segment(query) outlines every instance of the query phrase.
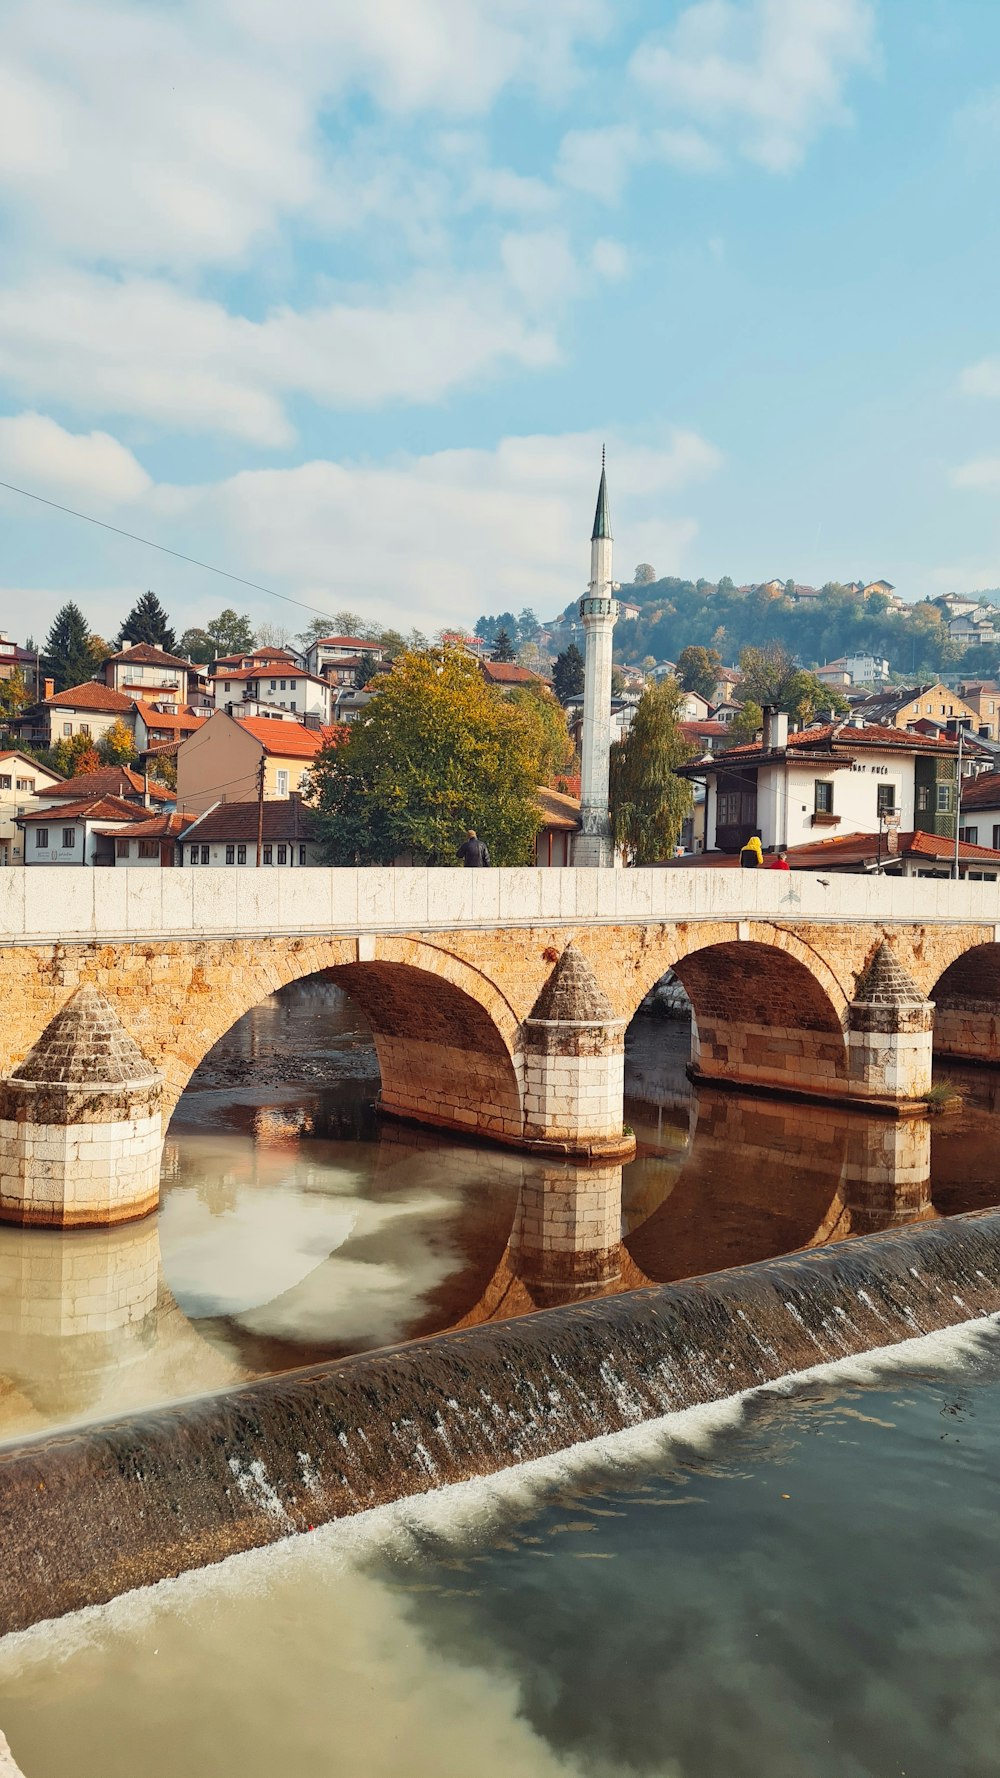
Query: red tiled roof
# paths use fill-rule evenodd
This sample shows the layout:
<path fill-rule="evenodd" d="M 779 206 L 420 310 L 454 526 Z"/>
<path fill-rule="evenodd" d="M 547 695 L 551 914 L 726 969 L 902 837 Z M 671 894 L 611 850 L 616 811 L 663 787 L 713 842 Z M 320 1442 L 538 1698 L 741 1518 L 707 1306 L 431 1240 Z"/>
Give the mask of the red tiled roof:
<path fill-rule="evenodd" d="M 965 781 L 962 788 L 961 803 L 963 809 L 1000 809 L 1000 771 L 989 771 L 981 774 L 976 778 Z"/>
<path fill-rule="evenodd" d="M 816 870 L 863 864 L 881 859 L 884 865 L 894 857 L 924 858 L 930 861 L 949 863 L 954 857 L 954 839 L 918 831 L 897 833 L 897 852 L 890 855 L 885 837 L 880 842 L 878 834 L 847 834 L 790 848 L 785 852 L 792 870 Z M 710 868 L 741 868 L 738 854 L 709 853 L 686 855 L 681 859 L 661 861 L 661 868 L 705 867 Z M 963 842 L 959 842 L 959 859 L 973 863 L 983 861 L 1000 866 L 1000 851 Z M 764 853 L 764 869 L 768 868 L 772 854 Z"/>
<path fill-rule="evenodd" d="M 44 707 L 59 706 L 99 712 L 118 713 L 132 712 L 135 706 L 133 699 L 101 682 L 91 681 L 62 691 L 43 701 Z"/>
<path fill-rule="evenodd" d="M 210 675 L 213 679 L 231 680 L 235 678 L 260 678 L 266 676 L 292 678 L 307 677 L 321 683 L 326 683 L 314 675 L 296 665 L 281 661 L 277 667 L 263 668 L 257 664 L 242 668 L 231 668 L 216 672 Z"/>
<path fill-rule="evenodd" d="M 141 643 L 108 656 L 109 661 L 123 661 L 172 667 L 178 667 L 186 670 L 195 665 L 180 657 L 166 652 L 152 645 Z"/>
<path fill-rule="evenodd" d="M 181 837 L 195 819 L 195 815 L 174 813 L 155 815 L 145 820 L 138 819 L 121 827 L 117 825 L 111 830 L 117 838 L 139 837 L 148 839 Z"/>
<path fill-rule="evenodd" d="M 137 705 L 148 730 L 167 729 L 172 729 L 181 734 L 193 733 L 207 720 L 207 716 L 197 715 L 185 708 L 175 711 L 159 711 L 141 700 L 137 700 Z"/>
<path fill-rule="evenodd" d="M 479 666 L 488 680 L 497 684 L 542 684 L 546 683 L 542 676 L 528 669 L 513 663 L 504 662 L 482 661 Z"/>
<path fill-rule="evenodd" d="M 141 794 L 144 789 L 143 776 L 125 765 L 103 767 L 95 772 L 78 774 L 67 780 L 38 792 L 40 798 L 70 797 L 74 801 L 107 795 L 126 796 L 129 790 Z M 174 800 L 174 793 L 152 780 L 149 787 L 150 794 L 158 800 Z"/>
<path fill-rule="evenodd" d="M 788 750 L 827 751 L 833 746 L 849 749 L 868 746 L 915 750 L 929 749 L 954 754 L 957 750 L 957 740 L 949 736 L 915 734 L 911 732 L 866 722 L 863 729 L 844 723 L 818 725 L 788 734 L 787 745 Z M 727 749 L 716 757 L 723 760 L 738 756 L 764 758 L 769 757 L 758 741 Z"/>
<path fill-rule="evenodd" d="M 259 741 L 269 755 L 292 758 L 312 758 L 327 744 L 324 735 L 333 740 L 337 731 L 326 728 L 311 729 L 299 723 L 266 718 L 234 717 L 239 727 Z"/>
<path fill-rule="evenodd" d="M 678 726 L 682 734 L 689 740 L 704 738 L 708 739 L 727 734 L 729 725 L 720 721 L 710 719 L 681 721 Z"/>
<path fill-rule="evenodd" d="M 110 820 L 136 822 L 140 817 L 135 804 L 115 795 L 107 795 L 95 798 L 86 798 L 67 804 L 28 812 L 18 817 L 22 821 L 37 821 L 55 824 L 63 821 L 90 820 Z M 151 811 L 148 818 L 152 820 L 158 819 Z"/>
<path fill-rule="evenodd" d="M 258 803 L 254 800 L 249 802 L 231 801 L 211 810 L 196 822 L 191 841 L 255 841 L 257 832 Z M 309 840 L 315 837 L 314 813 L 297 795 L 289 798 L 268 799 L 263 802 L 263 839 L 267 841 L 278 840 Z"/>
<path fill-rule="evenodd" d="M 543 827 L 575 832 L 580 826 L 580 802 L 579 798 L 556 791 L 548 787 L 539 787 L 536 792 L 536 802 L 542 815 Z"/>
<path fill-rule="evenodd" d="M 30 755 L 15 749 L 0 751 L 0 762 L 11 759 L 19 759 L 25 764 L 54 778 L 58 778 L 59 774 L 50 767 L 43 766 Z M 42 790 L 39 795 L 46 794 Z"/>

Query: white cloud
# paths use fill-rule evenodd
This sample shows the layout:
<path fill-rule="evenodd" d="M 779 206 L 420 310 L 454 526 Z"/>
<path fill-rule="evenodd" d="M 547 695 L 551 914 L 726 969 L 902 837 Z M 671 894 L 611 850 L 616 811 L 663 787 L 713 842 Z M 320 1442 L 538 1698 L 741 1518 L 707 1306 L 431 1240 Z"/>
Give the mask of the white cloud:
<path fill-rule="evenodd" d="M 963 370 L 960 380 L 960 387 L 963 393 L 974 396 L 993 399 L 1000 398 L 1000 357 L 992 356 L 983 359 Z"/>
<path fill-rule="evenodd" d="M 150 478 L 131 452 L 112 436 L 100 431 L 72 435 L 49 417 L 31 411 L 16 416 L 0 417 L 0 474 L 5 480 L 26 483 L 30 491 L 71 493 L 99 503 L 115 504 L 136 499 L 151 487 Z"/>
<path fill-rule="evenodd" d="M 483 607 L 532 606 L 549 617 L 583 591 L 588 569 L 588 538 L 604 437 L 591 433 L 506 437 L 493 449 L 448 450 L 378 463 L 313 461 L 295 467 L 246 471 L 219 482 L 194 486 L 160 485 L 129 504 L 128 528 L 326 611 L 350 605 L 381 621 L 433 629 L 463 620 L 471 624 Z M 606 434 L 612 511 L 621 572 L 627 574 L 637 559 L 653 559 L 661 572 L 679 571 L 697 529 L 689 513 L 674 508 L 685 492 L 716 472 L 722 460 L 714 447 L 696 433 L 674 428 L 646 445 L 629 442 L 611 430 Z M 207 618 L 222 604 L 236 602 L 262 620 L 280 615 L 296 624 L 296 611 L 164 559 L 161 565 L 139 545 L 108 544 L 116 589 L 134 560 L 136 585 L 153 584 L 180 628 Z M 74 532 L 67 557 L 74 564 L 65 590 L 46 604 L 36 594 L 37 628 L 45 627 L 77 578 L 91 588 L 98 584 L 92 552 L 102 547 L 100 532 L 83 547 Z M 124 614 L 120 595 L 79 598 L 91 622 L 111 630 Z"/>
<path fill-rule="evenodd" d="M 283 404 L 290 395 L 304 395 L 331 407 L 363 409 L 395 400 L 430 403 L 460 384 L 486 376 L 506 362 L 537 368 L 555 361 L 556 345 L 547 330 L 528 321 L 517 299 L 531 279 L 530 254 L 511 250 L 512 277 L 418 278 L 385 297 L 333 302 L 301 312 L 283 306 L 258 322 L 232 315 L 220 304 L 184 293 L 161 281 L 80 273 L 54 281 L 41 277 L 0 293 L 0 376 L 24 398 L 56 400 L 84 411 L 140 416 L 184 432 L 224 432 L 261 444 L 289 444 L 293 435 Z M 557 282 L 556 242 L 547 271 L 539 259 L 534 275 Z"/>
<path fill-rule="evenodd" d="M 974 490 L 1000 487 L 1000 456 L 976 458 L 952 469 L 949 478 L 951 485 L 957 488 Z"/>
<path fill-rule="evenodd" d="M 569 131 L 563 138 L 559 148 L 556 165 L 556 177 L 568 186 L 609 203 L 616 202 L 633 167 L 644 151 L 638 129 L 633 124 L 615 124 L 598 128 Z"/>
<path fill-rule="evenodd" d="M 627 250 L 622 243 L 611 238 L 599 238 L 592 246 L 590 258 L 592 267 L 598 276 L 611 283 L 620 282 L 627 276 L 630 268 L 630 260 Z"/>
<path fill-rule="evenodd" d="M 693 118 L 711 141 L 725 143 L 732 139 L 739 153 L 773 171 L 784 173 L 799 163 L 810 141 L 829 123 L 844 123 L 849 117 L 842 92 L 852 70 L 869 65 L 873 58 L 874 20 L 868 0 L 706 0 L 687 7 L 668 30 L 648 38 L 633 53 L 629 69 L 637 83 L 659 102 L 671 118 Z"/>

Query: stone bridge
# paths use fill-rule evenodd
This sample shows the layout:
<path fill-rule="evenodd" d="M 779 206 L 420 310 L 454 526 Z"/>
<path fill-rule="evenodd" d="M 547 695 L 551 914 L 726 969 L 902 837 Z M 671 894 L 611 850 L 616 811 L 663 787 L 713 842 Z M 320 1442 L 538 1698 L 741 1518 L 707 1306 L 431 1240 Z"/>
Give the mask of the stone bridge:
<path fill-rule="evenodd" d="M 634 1140 L 623 1126 L 623 1046 L 626 1027 L 650 988 L 672 968 L 694 1005 L 692 1069 L 715 1083 L 867 1106 L 893 1115 L 920 1110 L 930 1085 L 931 1049 L 984 1062 L 1000 1061 L 1000 901 L 994 884 L 760 872 L 315 870 L 91 871 L 38 867 L 0 874 L 0 1218 L 62 1225 L 134 1218 L 156 1205 L 162 1130 L 189 1077 L 217 1040 L 248 1010 L 285 984 L 316 974 L 339 984 L 357 1003 L 374 1031 L 386 1113 L 539 1152 L 606 1165 L 628 1157 Z"/>

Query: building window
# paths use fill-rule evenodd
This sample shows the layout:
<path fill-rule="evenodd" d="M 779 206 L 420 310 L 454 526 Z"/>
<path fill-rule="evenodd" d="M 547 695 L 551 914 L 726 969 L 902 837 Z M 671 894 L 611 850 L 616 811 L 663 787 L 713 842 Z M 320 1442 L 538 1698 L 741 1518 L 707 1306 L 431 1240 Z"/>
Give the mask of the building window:
<path fill-rule="evenodd" d="M 201 844 L 201 865 L 208 865 L 210 861 L 210 846 L 207 844 Z"/>
<path fill-rule="evenodd" d="M 967 844 L 978 845 L 978 826 L 967 826 L 959 829 L 959 839 Z"/>
<path fill-rule="evenodd" d="M 141 858 L 152 859 L 158 857 L 159 849 L 157 841 L 150 839 L 140 839 L 138 843 L 138 856 Z"/>
<path fill-rule="evenodd" d="M 62 845 L 63 849 L 74 849 L 76 842 L 76 831 L 75 827 L 65 827 L 62 831 Z"/>
<path fill-rule="evenodd" d="M 224 685 L 224 690 L 228 693 L 231 689 L 231 681 L 226 681 Z"/>
<path fill-rule="evenodd" d="M 296 699 L 295 701 L 294 699 L 290 701 L 289 707 L 291 711 L 296 711 L 297 707 Z"/>
<path fill-rule="evenodd" d="M 877 815 L 881 817 L 895 812 L 895 786 L 891 784 L 879 784 L 877 788 Z"/>
<path fill-rule="evenodd" d="M 277 689 L 277 683 L 276 679 L 270 679 L 270 688 L 273 692 L 273 690 Z"/>
<path fill-rule="evenodd" d="M 36 849 L 47 849 L 49 844 L 49 832 L 47 828 L 38 828 L 36 834 Z"/>
<path fill-rule="evenodd" d="M 305 866 L 306 862 L 306 847 L 304 844 L 299 846 L 299 866 Z"/>
<path fill-rule="evenodd" d="M 199 847 L 196 845 L 192 845 L 191 848 L 190 862 L 192 866 L 196 866 L 199 861 Z"/>
<path fill-rule="evenodd" d="M 994 825 L 992 832 L 992 849 L 996 850 L 1000 850 L 1000 825 Z"/>
<path fill-rule="evenodd" d="M 91 732 L 90 724 L 86 722 L 80 722 L 79 733 L 89 736 Z"/>
<path fill-rule="evenodd" d="M 278 850 L 278 864 L 283 866 L 287 861 L 287 846 L 279 843 Z"/>
<path fill-rule="evenodd" d="M 288 795 L 289 781 L 289 774 L 287 769 L 279 769 L 276 773 L 276 782 L 277 794 L 283 797 Z"/>
<path fill-rule="evenodd" d="M 717 801 L 717 826 L 724 826 L 734 825 L 739 821 L 740 805 L 740 796 L 738 792 L 726 792 L 719 794 Z"/>
<path fill-rule="evenodd" d="M 927 812 L 930 806 L 929 787 L 921 784 L 916 787 L 916 808 L 918 812 Z"/>
<path fill-rule="evenodd" d="M 226 849 L 226 865 L 233 865 L 235 861 L 235 846 L 232 844 L 227 844 Z"/>
<path fill-rule="evenodd" d="M 814 809 L 817 814 L 833 814 L 833 785 L 832 781 L 816 780 L 814 784 Z"/>
<path fill-rule="evenodd" d="M 953 786 L 949 783 L 938 783 L 937 788 L 937 813 L 951 813 L 953 806 Z"/>
<path fill-rule="evenodd" d="M 263 863 L 269 865 L 273 863 L 273 850 L 271 845 L 265 845 L 263 848 Z"/>
<path fill-rule="evenodd" d="M 17 790 L 21 792 L 29 792 L 34 790 L 34 780 L 26 779 L 17 779 Z M 9 778 L 6 785 L 9 789 Z"/>
<path fill-rule="evenodd" d="M 247 849 L 245 844 L 240 844 L 237 850 L 237 863 L 240 865 L 245 865 L 247 861 Z"/>
<path fill-rule="evenodd" d="M 8 775 L 0 775 L 0 789 L 10 790 L 12 787 L 12 778 Z"/>
<path fill-rule="evenodd" d="M 62 732 L 64 737 L 69 737 L 73 734 L 72 722 L 64 722 L 62 725 Z"/>
<path fill-rule="evenodd" d="M 116 838 L 116 857 L 127 859 L 130 853 L 130 840 L 122 838 Z"/>
<path fill-rule="evenodd" d="M 287 690 L 287 682 L 283 678 L 280 682 L 280 689 L 283 691 Z"/>

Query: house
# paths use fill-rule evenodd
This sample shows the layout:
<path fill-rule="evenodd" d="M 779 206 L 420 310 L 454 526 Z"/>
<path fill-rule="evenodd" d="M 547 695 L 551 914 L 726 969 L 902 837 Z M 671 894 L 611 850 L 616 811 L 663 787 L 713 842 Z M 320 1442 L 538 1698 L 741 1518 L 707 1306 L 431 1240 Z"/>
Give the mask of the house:
<path fill-rule="evenodd" d="M 536 797 L 543 821 L 535 838 L 535 864 L 539 867 L 566 867 L 572 864 L 574 836 L 581 830 L 580 796 L 546 787 L 539 787 Z"/>
<path fill-rule="evenodd" d="M 0 631 L 0 679 L 10 680 L 17 671 L 21 673 L 27 693 L 37 699 L 43 690 L 39 675 L 39 654 L 37 650 L 28 650 L 13 642 L 4 631 Z"/>
<path fill-rule="evenodd" d="M 24 831 L 24 865 L 114 866 L 114 833 L 143 819 L 135 804 L 115 796 L 98 796 L 46 809 L 37 807 L 18 816 L 18 824 Z"/>
<path fill-rule="evenodd" d="M 204 667 L 146 643 L 128 644 L 104 662 L 102 671 L 105 684 L 138 701 L 159 704 L 208 704 L 211 700 L 209 674 Z"/>
<path fill-rule="evenodd" d="M 982 843 L 1000 849 L 1000 771 L 985 772 L 963 784 L 961 803 L 960 836 L 967 843 L 975 845 Z"/>
<path fill-rule="evenodd" d="M 108 795 L 142 806 L 148 805 L 160 812 L 175 807 L 176 792 L 126 765 L 103 767 L 93 772 L 76 774 L 71 779 L 58 779 L 55 774 L 48 774 L 56 780 L 48 787 L 38 791 L 39 806 L 55 809 L 60 803 L 81 801 Z"/>
<path fill-rule="evenodd" d="M 992 615 L 981 610 L 974 613 L 956 616 L 947 621 L 949 637 L 964 647 L 975 646 L 987 647 L 996 645 L 1000 638 L 996 626 L 996 612 Z"/>
<path fill-rule="evenodd" d="M 249 671 L 257 669 L 264 673 L 288 665 L 301 666 L 305 664 L 304 657 L 296 651 L 280 647 L 262 646 L 249 650 L 217 657 L 212 662 L 210 673 L 217 674 L 227 668 Z"/>
<path fill-rule="evenodd" d="M 766 711 L 762 740 L 678 767 L 678 775 L 707 784 L 706 850 L 737 853 L 753 833 L 759 833 L 764 847 L 794 847 L 832 835 L 832 829 L 848 835 L 878 835 L 880 831 L 923 831 L 954 838 L 958 744 L 954 737 L 911 733 L 853 718 L 790 732 L 785 713 Z"/>
<path fill-rule="evenodd" d="M 884 687 L 874 691 L 853 705 L 852 714 L 871 723 L 905 729 L 924 717 L 943 724 L 949 720 L 966 723 L 974 729 L 978 723 L 975 710 L 953 691 L 939 681 L 908 687 Z"/>
<path fill-rule="evenodd" d="M 17 823 L 19 815 L 37 806 L 37 799 L 48 787 L 60 787 L 62 782 L 58 774 L 42 766 L 31 757 L 15 750 L 0 751 L 0 868 L 23 863 L 23 834 Z"/>
<path fill-rule="evenodd" d="M 224 667 L 212 676 L 214 706 L 233 715 L 259 715 L 272 706 L 298 718 L 310 715 L 322 723 L 329 723 L 332 717 L 333 693 L 328 681 L 293 664 L 272 662 L 268 668 L 254 666 L 247 668 Z"/>
<path fill-rule="evenodd" d="M 28 744 L 48 747 L 77 734 L 85 734 L 97 743 L 119 719 L 133 732 L 139 750 L 147 745 L 145 725 L 135 700 L 102 682 L 88 681 L 80 685 L 55 694 L 48 692 L 41 702 L 27 710 L 10 725 Z M 51 686 L 52 680 L 45 680 L 46 688 Z"/>
<path fill-rule="evenodd" d="M 967 595 L 961 595 L 953 592 L 939 597 L 930 602 L 940 611 L 944 622 L 959 616 L 971 614 L 979 609 L 979 603 L 978 598 Z"/>
<path fill-rule="evenodd" d="M 641 616 L 641 607 L 634 603 L 626 601 L 618 601 L 618 621 L 635 621 Z"/>
<path fill-rule="evenodd" d="M 176 744 L 193 734 L 200 728 L 210 713 L 210 706 L 193 706 L 187 705 L 176 707 L 166 704 L 151 704 L 137 700 L 136 709 L 146 738 L 142 750 Z"/>
<path fill-rule="evenodd" d="M 711 706 L 708 700 L 698 693 L 691 691 L 682 691 L 678 711 L 678 718 L 683 723 L 705 722 L 709 720 L 711 713 Z"/>
<path fill-rule="evenodd" d="M 958 693 L 977 718 L 977 735 L 992 740 L 1000 739 L 1000 684 L 994 680 L 980 680 L 972 682 L 959 682 Z"/>
<path fill-rule="evenodd" d="M 323 849 L 317 835 L 314 813 L 298 794 L 265 802 L 260 809 L 256 802 L 227 802 L 209 810 L 188 824 L 182 843 L 183 861 L 188 867 L 257 865 L 258 815 L 261 819 L 261 867 L 298 868 L 323 864 Z"/>
<path fill-rule="evenodd" d="M 311 764 L 327 742 L 336 739 L 340 731 L 330 727 L 311 727 L 277 718 L 236 718 L 219 709 L 208 718 L 197 734 L 180 743 L 176 753 L 178 807 L 184 812 L 200 813 L 219 802 L 255 802 L 263 773 L 264 798 L 281 800 L 304 788 Z"/>
<path fill-rule="evenodd" d="M 195 817 L 168 812 L 141 817 L 123 825 L 115 823 L 105 830 L 105 836 L 114 840 L 114 865 L 124 867 L 166 868 L 181 864 L 181 840 Z"/>
<path fill-rule="evenodd" d="M 382 662 L 386 657 L 387 651 L 384 645 L 357 637 L 337 635 L 317 639 L 308 648 L 305 663 L 309 671 L 322 677 L 328 676 L 327 669 L 336 663 L 339 675 L 342 664 L 353 662 L 350 671 L 355 673 L 363 657 L 375 662 Z"/>
<path fill-rule="evenodd" d="M 888 659 L 866 655 L 856 655 L 851 657 L 841 657 L 816 669 L 815 675 L 823 684 L 836 686 L 839 690 L 845 687 L 871 685 L 888 679 L 890 669 Z"/>
<path fill-rule="evenodd" d="M 845 659 L 836 660 L 816 669 L 815 676 L 824 686 L 832 687 L 838 690 L 844 690 L 850 688 L 853 682 Z"/>

